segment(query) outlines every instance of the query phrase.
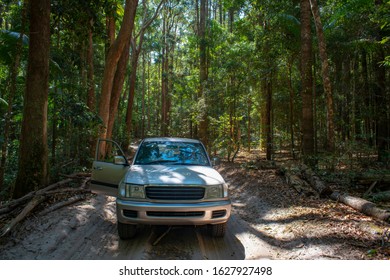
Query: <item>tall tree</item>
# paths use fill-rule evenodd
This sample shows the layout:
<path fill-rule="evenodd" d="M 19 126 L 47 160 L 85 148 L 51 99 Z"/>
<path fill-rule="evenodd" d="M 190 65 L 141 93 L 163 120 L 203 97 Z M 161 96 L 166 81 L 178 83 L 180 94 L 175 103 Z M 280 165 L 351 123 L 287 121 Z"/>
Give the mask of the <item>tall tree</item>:
<path fill-rule="evenodd" d="M 324 89 L 326 97 L 327 113 L 327 151 L 333 152 L 335 148 L 335 138 L 334 117 L 334 113 L 333 96 L 330 78 L 329 69 L 329 63 L 328 59 L 326 43 L 321 19 L 319 12 L 319 8 L 316 0 L 310 0 L 311 8 L 315 24 L 318 41 L 319 49 L 319 53 L 322 67 L 321 68 Z"/>
<path fill-rule="evenodd" d="M 207 53 L 206 30 L 207 0 L 200 0 L 200 16 L 198 32 L 199 40 L 199 55 L 200 59 L 199 68 L 200 73 L 199 80 L 200 81 L 199 88 L 199 93 L 198 97 L 202 104 L 200 111 L 199 122 L 199 139 L 208 147 L 208 125 L 207 98 L 205 90 L 205 86 L 207 81 Z"/>
<path fill-rule="evenodd" d="M 99 105 L 99 116 L 101 117 L 103 124 L 103 128 L 100 134 L 101 138 L 107 138 L 107 129 L 110 116 L 113 112 L 110 112 L 110 105 L 115 75 L 117 69 L 118 63 L 122 55 L 124 49 L 126 45 L 130 40 L 131 35 L 133 28 L 135 19 L 135 15 L 138 4 L 138 0 L 126 0 L 125 9 L 123 19 L 119 33 L 113 44 L 109 48 L 106 59 L 103 77 L 101 93 Z"/>
<path fill-rule="evenodd" d="M 87 59 L 87 75 L 88 79 L 87 86 L 87 105 L 89 109 L 93 112 L 95 111 L 96 103 L 95 91 L 94 70 L 94 66 L 93 59 L 94 55 L 93 40 L 93 27 L 94 21 L 92 17 L 89 19 L 88 26 L 88 38 Z"/>
<path fill-rule="evenodd" d="M 302 151 L 307 163 L 308 161 L 314 153 L 314 137 L 313 114 L 313 107 L 312 70 L 312 54 L 311 19 L 311 12 L 309 0 L 301 0 L 300 3 L 301 25 L 301 68 L 302 100 Z"/>
<path fill-rule="evenodd" d="M 29 8 L 30 20 L 28 65 L 26 87 L 24 102 L 23 117 L 20 144 L 20 152 L 18 172 L 15 184 L 14 197 L 20 197 L 32 190 L 37 189 L 47 184 L 48 180 L 48 158 L 47 135 L 47 113 L 49 82 L 49 61 L 50 39 L 50 0 L 29 0 Z"/>

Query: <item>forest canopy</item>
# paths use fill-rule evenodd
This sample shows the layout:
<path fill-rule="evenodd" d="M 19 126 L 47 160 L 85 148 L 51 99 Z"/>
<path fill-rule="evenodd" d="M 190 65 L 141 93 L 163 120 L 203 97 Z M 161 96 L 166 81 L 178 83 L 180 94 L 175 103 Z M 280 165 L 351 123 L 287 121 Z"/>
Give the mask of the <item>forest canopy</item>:
<path fill-rule="evenodd" d="M 146 136 L 175 136 L 201 139 L 211 153 L 232 162 L 240 150 L 262 150 L 269 161 L 282 154 L 317 167 L 332 170 L 342 165 L 352 167 L 356 163 L 368 166 L 372 163 L 388 166 L 390 159 L 390 96 L 389 88 L 390 50 L 390 2 L 386 0 L 296 0 L 292 1 L 224 0 L 130 0 L 124 1 L 104 0 L 37 0 L 21 1 L 3 0 L 0 6 L 0 200 L 22 194 L 56 180 L 59 174 L 90 169 L 97 137 L 110 138 L 119 142 L 129 152 L 129 145 Z"/>

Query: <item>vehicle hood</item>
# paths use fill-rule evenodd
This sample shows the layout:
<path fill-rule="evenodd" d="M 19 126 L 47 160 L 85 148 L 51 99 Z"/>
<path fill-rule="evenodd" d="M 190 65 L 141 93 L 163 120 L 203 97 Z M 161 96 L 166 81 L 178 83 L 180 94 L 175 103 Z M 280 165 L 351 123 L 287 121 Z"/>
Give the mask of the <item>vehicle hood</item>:
<path fill-rule="evenodd" d="M 222 177 L 216 170 L 211 167 L 203 166 L 185 166 L 151 165 L 132 165 L 126 175 L 126 183 L 145 185 L 215 185 L 224 183 L 224 179 Z"/>

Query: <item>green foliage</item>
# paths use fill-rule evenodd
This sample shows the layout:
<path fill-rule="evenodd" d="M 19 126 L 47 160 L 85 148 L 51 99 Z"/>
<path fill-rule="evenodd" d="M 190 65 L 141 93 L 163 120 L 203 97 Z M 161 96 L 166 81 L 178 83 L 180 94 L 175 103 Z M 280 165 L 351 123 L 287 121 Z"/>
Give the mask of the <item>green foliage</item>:
<path fill-rule="evenodd" d="M 16 47 L 20 38 L 21 34 L 17 32 L 13 32 L 6 30 L 0 30 L 0 64 L 11 65 L 14 60 Z M 22 38 L 22 43 L 24 47 L 28 46 L 28 37 L 24 34 Z M 26 55 L 26 48 L 24 48 L 24 55 Z"/>

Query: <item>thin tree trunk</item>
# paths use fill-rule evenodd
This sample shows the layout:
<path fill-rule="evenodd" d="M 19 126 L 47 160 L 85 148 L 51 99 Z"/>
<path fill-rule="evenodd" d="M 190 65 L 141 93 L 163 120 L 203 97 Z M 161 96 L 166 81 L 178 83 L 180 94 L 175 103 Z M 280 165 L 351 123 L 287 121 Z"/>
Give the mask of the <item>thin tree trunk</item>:
<path fill-rule="evenodd" d="M 295 152 L 294 133 L 294 90 L 292 86 L 292 71 L 293 59 L 291 60 L 288 66 L 289 75 L 288 78 L 288 86 L 290 93 L 289 107 L 290 125 L 290 132 L 291 150 L 292 158 L 295 159 Z"/>
<path fill-rule="evenodd" d="M 142 97 L 141 104 L 142 108 L 141 113 L 141 138 L 144 138 L 145 136 L 145 98 L 147 89 L 146 88 L 146 68 L 145 53 L 143 53 L 142 58 Z"/>
<path fill-rule="evenodd" d="M 327 139 L 328 137 L 327 145 L 327 149 L 329 152 L 333 152 L 335 148 L 335 139 L 334 116 L 334 110 L 333 97 L 331 83 L 329 75 L 329 64 L 328 59 L 325 39 L 321 20 L 318 7 L 317 0 L 310 0 L 311 9 L 315 23 L 318 40 L 319 48 L 319 52 L 322 64 L 322 76 L 324 89 L 326 97 L 327 115 Z"/>
<path fill-rule="evenodd" d="M 13 196 L 16 198 L 20 197 L 32 190 L 37 189 L 47 184 L 48 180 L 48 158 L 47 135 L 47 113 L 49 82 L 49 62 L 50 40 L 50 0 L 29 0 L 30 27 L 29 50 L 27 75 L 23 114 L 20 148 L 19 152 L 20 156 L 17 178 L 15 184 L 15 190 Z"/>
<path fill-rule="evenodd" d="M 248 150 L 250 153 L 251 149 L 251 119 L 252 103 L 251 94 L 249 94 L 248 99 L 247 106 L 248 104 L 247 111 L 248 118 L 247 131 L 247 140 Z"/>
<path fill-rule="evenodd" d="M 267 137 L 266 154 L 266 159 L 268 160 L 272 160 L 273 148 L 272 117 L 272 73 L 270 73 L 268 79 L 267 77 L 266 100 L 266 133 Z"/>
<path fill-rule="evenodd" d="M 161 99 L 161 136 L 167 136 L 168 132 L 168 81 L 169 71 L 168 66 L 169 66 L 168 43 L 168 34 L 169 32 L 167 15 L 166 13 L 163 20 L 163 44 L 162 56 L 161 79 L 161 94 L 162 92 Z"/>
<path fill-rule="evenodd" d="M 137 71 L 138 65 L 138 56 L 139 54 L 133 43 L 133 52 L 132 56 L 131 69 L 129 85 L 128 102 L 126 114 L 126 133 L 127 137 L 126 141 L 129 146 L 130 143 L 130 138 L 132 127 L 132 116 L 134 101 L 136 82 Z"/>
<path fill-rule="evenodd" d="M 88 87 L 87 96 L 87 105 L 91 112 L 95 112 L 96 104 L 95 90 L 94 71 L 94 66 L 93 59 L 94 55 L 93 42 L 93 33 L 92 29 L 93 23 L 93 19 L 90 19 L 89 25 L 88 28 L 88 38 L 87 59 L 87 76 L 88 84 L 87 89 Z"/>
<path fill-rule="evenodd" d="M 206 15 L 207 11 L 206 6 L 206 0 L 200 0 L 200 10 L 199 33 L 199 37 L 200 43 L 199 41 L 200 69 L 200 74 L 199 95 L 199 100 L 201 100 L 203 106 L 202 106 L 200 114 L 199 131 L 199 139 L 203 142 L 206 147 L 208 147 L 208 123 L 207 119 L 208 115 L 207 102 L 207 98 L 205 92 L 205 87 L 207 80 L 207 67 L 206 34 Z"/>
<path fill-rule="evenodd" d="M 311 157 L 314 155 L 314 137 L 313 114 L 313 106 L 312 77 L 312 52 L 311 29 L 310 19 L 311 17 L 310 4 L 309 0 L 300 0 L 301 16 L 301 62 L 302 102 L 302 150 L 305 162 L 310 165 L 312 165 Z"/>

